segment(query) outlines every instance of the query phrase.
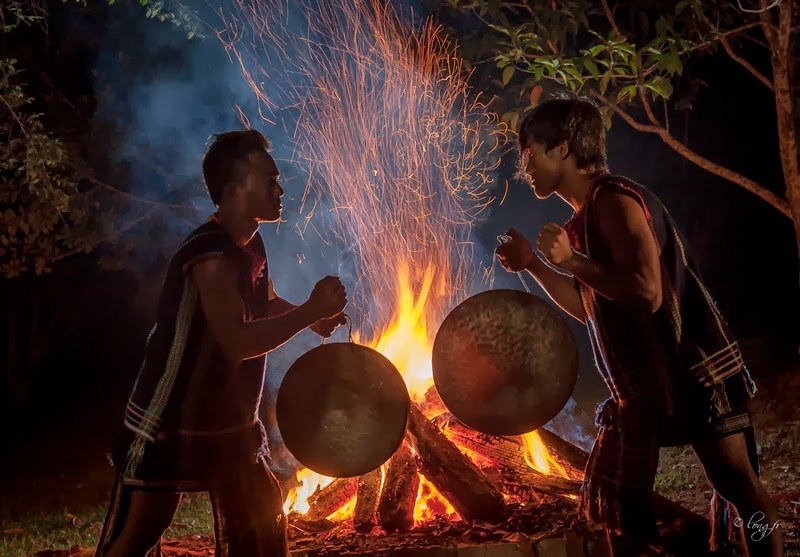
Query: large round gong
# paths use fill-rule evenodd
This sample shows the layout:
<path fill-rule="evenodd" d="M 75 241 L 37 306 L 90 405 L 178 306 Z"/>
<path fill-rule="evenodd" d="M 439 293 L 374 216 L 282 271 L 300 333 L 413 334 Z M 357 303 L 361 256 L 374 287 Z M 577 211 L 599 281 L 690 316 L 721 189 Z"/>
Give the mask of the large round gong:
<path fill-rule="evenodd" d="M 349 342 L 321 345 L 304 354 L 294 362 L 287 372 L 278 392 L 276 407 L 277 423 L 286 447 L 303 466 L 323 475 L 342 478 L 360 476 L 377 468 L 386 462 L 400 446 L 405 434 L 410 407 L 410 400 L 406 385 L 396 367 L 383 355 L 368 347 Z"/>
<path fill-rule="evenodd" d="M 473 429 L 494 435 L 518 435 L 535 430 L 554 418 L 569 400 L 577 381 L 578 351 L 574 337 L 565 320 L 547 302 L 531 294 L 514 290 L 491 290 L 472 296 L 453 309 L 443 322 L 435 338 L 432 357 L 433 377 L 441 399 L 454 416 Z"/>

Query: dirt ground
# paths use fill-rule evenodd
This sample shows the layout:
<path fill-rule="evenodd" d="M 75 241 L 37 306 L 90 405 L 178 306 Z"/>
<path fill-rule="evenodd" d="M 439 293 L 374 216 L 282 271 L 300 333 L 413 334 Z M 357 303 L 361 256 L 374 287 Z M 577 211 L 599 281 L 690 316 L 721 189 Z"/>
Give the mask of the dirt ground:
<path fill-rule="evenodd" d="M 18 444 L 8 458 L 0 459 L 0 554 L 4 544 L 20 533 L 20 528 L 6 525 L 24 523 L 25 517 L 56 512 L 65 520 L 80 521 L 81 513 L 91 509 L 95 520 L 100 521 L 112 479 L 111 470 L 104 458 L 104 447 L 118 425 L 118 403 L 109 401 L 104 408 L 69 424 L 52 422 L 44 424 L 39 433 Z M 780 508 L 780 521 L 786 537 L 787 555 L 800 556 L 800 474 L 797 465 L 800 448 L 800 411 L 795 404 L 795 393 L 800 392 L 800 371 L 783 374 L 767 385 L 763 383 L 753 405 L 753 413 L 762 466 L 762 479 Z M 703 515 L 707 514 L 711 493 L 698 460 L 690 448 L 662 449 L 657 486 L 660 493 Z M 166 549 L 167 555 L 208 555 L 213 547 L 209 533 L 199 527 L 182 537 L 168 541 Z M 52 552 L 38 552 L 38 556 L 92 555 L 89 550 L 61 545 Z M 590 420 L 592 403 L 588 401 L 575 410 L 576 419 Z M 590 424 L 582 424 L 590 432 Z"/>

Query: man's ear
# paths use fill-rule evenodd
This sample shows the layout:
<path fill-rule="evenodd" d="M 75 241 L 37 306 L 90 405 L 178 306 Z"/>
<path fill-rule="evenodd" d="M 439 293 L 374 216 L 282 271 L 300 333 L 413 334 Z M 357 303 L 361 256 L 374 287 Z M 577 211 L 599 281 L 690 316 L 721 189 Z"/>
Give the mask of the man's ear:
<path fill-rule="evenodd" d="M 222 199 L 225 199 L 231 196 L 235 191 L 238 185 L 236 182 L 228 182 L 223 186 L 222 195 Z"/>
<path fill-rule="evenodd" d="M 566 160 L 570 154 L 570 150 L 567 142 L 565 141 L 556 146 L 558 156 L 562 160 Z"/>

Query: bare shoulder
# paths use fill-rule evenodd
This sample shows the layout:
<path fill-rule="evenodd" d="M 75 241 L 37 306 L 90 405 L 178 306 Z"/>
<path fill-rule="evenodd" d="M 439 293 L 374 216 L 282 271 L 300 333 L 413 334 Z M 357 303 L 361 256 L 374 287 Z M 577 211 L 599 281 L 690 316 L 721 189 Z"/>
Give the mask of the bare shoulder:
<path fill-rule="evenodd" d="M 610 230 L 623 228 L 634 229 L 643 226 L 647 227 L 647 218 L 641 200 L 637 198 L 635 193 L 626 191 L 620 188 L 603 188 L 596 194 L 594 217 L 597 224 L 601 229 Z"/>
<path fill-rule="evenodd" d="M 192 280 L 196 288 L 201 291 L 206 290 L 214 290 L 220 288 L 224 288 L 235 287 L 237 280 L 238 272 L 235 265 L 228 257 L 221 256 L 215 257 L 207 257 L 195 263 L 190 270 Z"/>

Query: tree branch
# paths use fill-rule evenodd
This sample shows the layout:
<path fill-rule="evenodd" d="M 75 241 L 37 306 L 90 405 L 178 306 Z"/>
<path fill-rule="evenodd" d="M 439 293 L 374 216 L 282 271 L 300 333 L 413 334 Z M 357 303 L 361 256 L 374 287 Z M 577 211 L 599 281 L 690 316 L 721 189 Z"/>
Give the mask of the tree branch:
<path fill-rule="evenodd" d="M 611 26 L 615 34 L 619 37 L 623 36 L 615 20 L 613 13 L 610 8 L 608 4 L 607 0 L 602 0 L 602 7 L 603 11 Z"/>
<path fill-rule="evenodd" d="M 727 38 L 721 36 L 721 44 L 728 55 L 732 60 L 736 62 L 753 75 L 757 79 L 763 83 L 767 87 L 774 92 L 774 86 L 770 80 L 761 73 L 749 62 L 734 52 Z"/>
<path fill-rule="evenodd" d="M 153 215 L 157 210 L 157 208 L 153 208 L 137 218 L 133 219 L 118 229 L 112 232 L 110 235 L 101 237 L 85 243 L 72 249 L 58 254 L 52 260 L 53 263 L 81 253 L 93 250 L 100 244 L 129 230 L 141 222 Z"/>
<path fill-rule="evenodd" d="M 589 93 L 606 106 L 616 111 L 623 120 L 635 130 L 641 132 L 652 133 L 659 136 L 664 143 L 691 162 L 709 172 L 736 184 L 756 195 L 786 216 L 791 218 L 791 212 L 788 202 L 754 181 L 725 167 L 711 161 L 697 153 L 675 138 L 663 126 L 642 123 L 638 121 L 625 111 L 595 91 Z"/>
<path fill-rule="evenodd" d="M 650 121 L 652 125 L 664 129 L 668 133 L 669 133 L 667 129 L 661 123 L 656 116 L 649 101 L 646 96 L 644 89 L 641 85 L 637 85 L 637 89 L 639 97 L 649 121 Z"/>

